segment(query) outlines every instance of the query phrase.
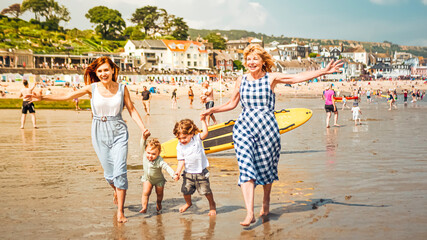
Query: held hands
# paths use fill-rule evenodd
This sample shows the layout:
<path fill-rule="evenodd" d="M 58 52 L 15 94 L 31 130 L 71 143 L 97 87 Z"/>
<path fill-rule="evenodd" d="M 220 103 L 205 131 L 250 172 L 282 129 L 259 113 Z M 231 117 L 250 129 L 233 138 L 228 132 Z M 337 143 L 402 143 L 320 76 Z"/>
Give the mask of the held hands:
<path fill-rule="evenodd" d="M 203 111 L 202 111 L 200 115 L 200 119 L 201 121 L 205 121 L 206 117 L 212 114 L 210 109 L 208 109 Z"/>
<path fill-rule="evenodd" d="M 323 74 L 331 74 L 337 72 L 342 72 L 338 69 L 340 68 L 345 64 L 340 60 L 335 61 L 331 60 L 327 66 L 323 69 L 325 73 Z"/>
<path fill-rule="evenodd" d="M 173 179 L 176 183 L 179 179 L 180 178 L 178 173 L 174 173 L 173 178 Z"/>

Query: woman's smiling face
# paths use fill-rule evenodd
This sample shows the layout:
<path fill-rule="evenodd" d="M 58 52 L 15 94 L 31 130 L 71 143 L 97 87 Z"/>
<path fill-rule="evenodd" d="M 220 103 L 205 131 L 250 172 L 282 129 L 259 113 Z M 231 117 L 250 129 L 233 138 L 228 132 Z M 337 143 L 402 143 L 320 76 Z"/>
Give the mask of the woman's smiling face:
<path fill-rule="evenodd" d="M 96 74 L 99 79 L 102 83 L 107 83 L 111 81 L 112 81 L 113 71 L 113 70 L 109 64 L 108 63 L 104 63 L 96 69 Z"/>
<path fill-rule="evenodd" d="M 249 72 L 254 73 L 252 72 L 262 71 L 262 67 L 264 63 L 262 59 L 258 54 L 254 53 L 251 53 L 247 56 L 246 61 L 246 66 L 249 71 Z"/>

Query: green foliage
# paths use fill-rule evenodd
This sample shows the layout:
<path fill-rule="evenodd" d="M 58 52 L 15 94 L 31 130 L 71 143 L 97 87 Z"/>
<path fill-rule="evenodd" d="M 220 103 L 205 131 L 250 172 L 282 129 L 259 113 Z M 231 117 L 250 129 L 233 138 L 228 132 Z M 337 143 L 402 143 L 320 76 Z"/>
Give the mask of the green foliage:
<path fill-rule="evenodd" d="M 174 29 L 172 35 L 175 39 L 180 40 L 187 40 L 188 36 L 189 36 L 188 31 L 189 28 L 183 18 L 177 17 L 178 18 L 174 18 L 172 22 L 172 29 Z"/>
<path fill-rule="evenodd" d="M 41 23 L 42 27 L 48 30 L 62 30 L 59 26 L 60 21 L 70 21 L 70 14 L 68 10 L 65 6 L 59 4 L 54 0 L 24 0 L 21 8 L 22 12 L 29 11 L 33 12 L 35 15 L 35 19 Z M 42 17 L 46 18 L 43 23 L 40 19 Z"/>
<path fill-rule="evenodd" d="M 210 33 L 204 37 L 208 42 L 213 43 L 213 48 L 216 49 L 220 49 L 225 50 L 226 48 L 226 40 L 220 35 L 213 32 Z"/>
<path fill-rule="evenodd" d="M 239 70 L 243 69 L 244 73 L 246 70 L 246 69 L 242 62 L 239 60 L 234 60 L 233 63 L 233 68 Z"/>
<path fill-rule="evenodd" d="M 95 30 L 102 35 L 103 38 L 108 39 L 118 39 L 123 32 L 126 26 L 125 22 L 121 16 L 121 13 L 117 10 L 110 9 L 104 6 L 96 6 L 98 7 L 91 8 L 85 16 L 87 18 L 91 21 L 90 22 L 95 24 Z"/>
<path fill-rule="evenodd" d="M 310 53 L 309 56 L 311 58 L 316 58 L 317 57 L 317 53 Z"/>
<path fill-rule="evenodd" d="M 142 40 L 146 38 L 146 34 L 141 31 L 140 28 L 133 26 L 129 27 L 128 27 L 123 31 L 123 35 L 128 39 L 135 40 Z"/>

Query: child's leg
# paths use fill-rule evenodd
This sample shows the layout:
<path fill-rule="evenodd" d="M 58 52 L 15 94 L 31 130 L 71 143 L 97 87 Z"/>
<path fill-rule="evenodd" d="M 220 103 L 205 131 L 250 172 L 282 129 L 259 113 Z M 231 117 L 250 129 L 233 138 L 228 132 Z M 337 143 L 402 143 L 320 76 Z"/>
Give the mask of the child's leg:
<path fill-rule="evenodd" d="M 185 212 L 188 208 L 192 206 L 191 195 L 184 195 L 184 198 L 186 202 L 186 204 L 180 207 L 179 212 L 181 213 Z"/>
<path fill-rule="evenodd" d="M 267 216 L 269 213 L 270 200 L 270 196 L 271 192 L 272 184 L 267 184 L 263 186 L 264 194 L 263 198 L 263 202 L 262 207 L 260 212 L 260 216 Z"/>
<path fill-rule="evenodd" d="M 209 206 L 210 210 L 208 215 L 211 216 L 215 216 L 216 214 L 216 204 L 214 200 L 213 194 L 211 193 L 205 195 L 209 202 Z"/>
<path fill-rule="evenodd" d="M 162 209 L 162 205 L 161 205 L 163 198 L 164 191 L 164 187 L 156 186 L 155 188 L 157 196 L 157 203 L 156 207 L 157 211 L 160 211 Z"/>
<path fill-rule="evenodd" d="M 143 184 L 143 189 L 142 198 L 141 203 L 142 201 L 142 210 L 141 208 L 140 213 L 146 213 L 147 209 L 147 208 L 149 197 L 151 193 L 153 186 L 149 181 L 145 181 Z"/>

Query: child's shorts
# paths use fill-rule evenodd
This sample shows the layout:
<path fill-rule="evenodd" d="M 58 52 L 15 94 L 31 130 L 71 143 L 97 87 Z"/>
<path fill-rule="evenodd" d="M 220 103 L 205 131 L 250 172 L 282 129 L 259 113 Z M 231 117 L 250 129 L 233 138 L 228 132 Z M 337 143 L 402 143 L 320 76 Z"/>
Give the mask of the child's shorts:
<path fill-rule="evenodd" d="M 207 169 L 203 169 L 202 173 L 195 174 L 183 172 L 185 173 L 182 174 L 183 178 L 183 182 L 182 186 L 181 191 L 184 195 L 191 195 L 195 192 L 196 188 L 199 193 L 199 194 L 204 195 L 211 194 L 212 192 L 210 187 L 209 176 L 209 172 Z"/>

